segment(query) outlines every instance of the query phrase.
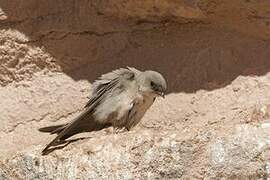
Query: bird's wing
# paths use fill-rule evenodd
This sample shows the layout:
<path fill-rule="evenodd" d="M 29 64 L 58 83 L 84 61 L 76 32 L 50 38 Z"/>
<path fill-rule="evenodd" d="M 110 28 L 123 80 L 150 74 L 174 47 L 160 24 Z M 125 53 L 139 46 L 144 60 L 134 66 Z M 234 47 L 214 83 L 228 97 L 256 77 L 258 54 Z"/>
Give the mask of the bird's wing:
<path fill-rule="evenodd" d="M 114 88 L 119 87 L 123 84 L 123 81 L 128 80 L 132 80 L 134 79 L 136 75 L 137 75 L 142 72 L 134 68 L 128 67 L 126 68 L 121 68 L 108 73 L 104 74 L 97 80 L 93 83 L 92 88 L 92 96 L 89 100 L 85 107 L 89 106 L 94 102 L 96 101 L 96 97 L 99 97 L 100 95 L 104 95 L 104 92 L 109 93 L 113 90 L 109 90 L 110 86 L 113 86 Z"/>
<path fill-rule="evenodd" d="M 85 120 L 92 115 L 93 112 L 100 103 L 109 95 L 114 94 L 113 92 L 117 88 L 121 87 L 122 84 L 124 80 L 132 80 L 139 71 L 136 72 L 133 70 L 128 69 L 120 68 L 109 73 L 102 75 L 98 80 L 93 83 L 93 92 L 92 96 L 86 105 L 84 111 L 64 128 L 58 135 L 55 139 L 54 139 L 46 146 L 42 152 L 44 155 L 48 149 L 52 146 L 56 144 L 56 142 L 62 139 L 65 139 L 69 137 L 68 135 L 74 132 L 74 131 L 80 124 L 84 124 Z M 100 126 L 100 124 L 99 124 L 93 120 L 91 120 L 86 122 L 91 124 L 89 125 L 96 126 Z"/>

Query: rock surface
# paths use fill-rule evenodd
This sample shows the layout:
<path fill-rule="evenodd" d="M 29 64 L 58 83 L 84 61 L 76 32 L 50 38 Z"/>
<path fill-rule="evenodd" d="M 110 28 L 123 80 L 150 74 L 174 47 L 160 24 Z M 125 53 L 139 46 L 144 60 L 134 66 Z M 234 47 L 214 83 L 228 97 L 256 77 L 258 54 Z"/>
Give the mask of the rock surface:
<path fill-rule="evenodd" d="M 232 1 L 218 0 L 185 0 L 173 1 L 137 0 L 62 1 L 48 0 L 8 1 L 0 0 L 0 148 L 0 179 L 158 179 L 270 179 L 270 73 L 270 45 L 269 40 L 270 2 L 266 0 L 236 0 Z M 165 100 L 158 100 L 145 116 L 139 126 L 130 132 L 111 134 L 109 130 L 93 133 L 86 133 L 79 136 L 88 138 L 74 142 L 45 156 L 41 156 L 40 151 L 53 136 L 36 131 L 40 127 L 69 121 L 81 112 L 90 91 L 91 83 L 100 74 L 126 65 L 144 69 L 152 69 L 162 72 L 169 83 L 169 91 Z"/>

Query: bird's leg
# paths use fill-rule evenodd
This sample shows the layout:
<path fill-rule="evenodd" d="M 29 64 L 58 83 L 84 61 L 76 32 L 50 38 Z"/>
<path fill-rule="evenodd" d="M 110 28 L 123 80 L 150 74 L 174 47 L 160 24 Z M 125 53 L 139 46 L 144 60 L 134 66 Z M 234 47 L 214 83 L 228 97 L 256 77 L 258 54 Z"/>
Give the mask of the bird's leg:
<path fill-rule="evenodd" d="M 113 132 L 113 134 L 117 134 L 125 131 L 125 128 L 121 127 L 120 128 L 118 127 L 114 127 Z"/>
<path fill-rule="evenodd" d="M 120 131 L 122 129 L 116 126 L 114 126 L 113 129 L 113 134 L 118 134 Z"/>
<path fill-rule="evenodd" d="M 115 127 L 113 127 L 113 134 L 117 134 L 117 128 Z"/>

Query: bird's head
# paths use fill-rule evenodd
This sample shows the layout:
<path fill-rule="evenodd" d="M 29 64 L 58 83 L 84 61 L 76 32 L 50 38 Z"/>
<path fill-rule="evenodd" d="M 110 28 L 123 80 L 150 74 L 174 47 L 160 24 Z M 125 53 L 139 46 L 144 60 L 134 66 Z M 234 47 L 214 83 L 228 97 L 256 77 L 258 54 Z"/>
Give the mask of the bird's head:
<path fill-rule="evenodd" d="M 166 82 L 164 78 L 160 73 L 153 71 L 149 71 L 151 70 L 143 72 L 142 72 L 138 78 L 139 78 L 140 90 L 141 91 L 146 94 L 150 94 L 156 97 L 156 96 L 160 96 L 164 98 L 165 97 L 165 93 L 167 88 L 167 86 Z"/>

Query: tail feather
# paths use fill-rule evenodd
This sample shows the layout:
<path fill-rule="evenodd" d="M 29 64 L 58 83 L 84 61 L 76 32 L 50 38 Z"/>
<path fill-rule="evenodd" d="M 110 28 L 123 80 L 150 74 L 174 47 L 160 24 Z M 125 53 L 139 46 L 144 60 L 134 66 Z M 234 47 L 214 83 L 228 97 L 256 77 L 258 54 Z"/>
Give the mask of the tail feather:
<path fill-rule="evenodd" d="M 62 125 L 52 126 L 41 128 L 40 127 L 39 131 L 44 132 L 49 132 L 52 134 L 57 134 L 57 136 L 43 149 L 42 154 L 45 155 L 51 146 L 52 146 L 56 145 L 58 141 L 63 141 L 72 136 L 79 133 L 86 132 L 96 131 L 111 126 L 111 124 L 102 124 L 92 118 L 91 112 L 87 111 L 87 109 L 83 112 L 71 122 L 67 124 Z"/>
<path fill-rule="evenodd" d="M 62 125 L 49 126 L 38 129 L 40 132 L 44 132 L 52 134 L 58 134 L 68 125 L 66 124 L 60 124 Z"/>

